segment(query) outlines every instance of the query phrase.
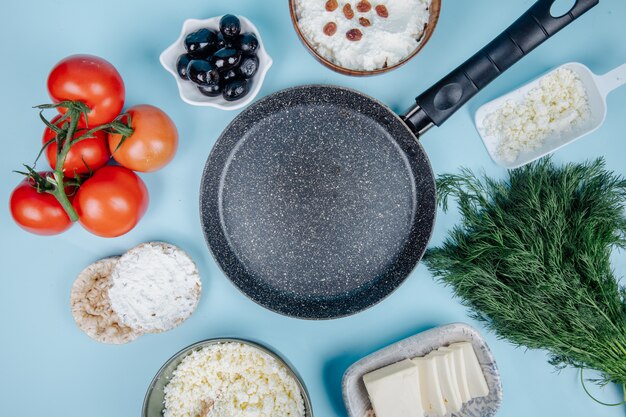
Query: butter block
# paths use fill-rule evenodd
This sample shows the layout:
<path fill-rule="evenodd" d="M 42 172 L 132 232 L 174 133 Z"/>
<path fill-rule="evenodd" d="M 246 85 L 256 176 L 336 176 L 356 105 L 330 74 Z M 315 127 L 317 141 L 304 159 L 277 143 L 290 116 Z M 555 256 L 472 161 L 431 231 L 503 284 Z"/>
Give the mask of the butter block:
<path fill-rule="evenodd" d="M 441 391 L 439 376 L 434 357 L 420 357 L 410 360 L 418 366 L 420 379 L 422 405 L 428 414 L 434 414 L 442 416 L 446 414 L 446 408 Z"/>
<path fill-rule="evenodd" d="M 454 372 L 456 373 L 456 382 L 459 388 L 459 392 L 463 403 L 470 401 L 472 398 L 470 394 L 467 380 L 467 376 L 465 363 L 464 356 L 462 350 L 456 349 L 451 349 L 447 347 L 442 347 L 437 350 L 444 352 L 450 352 L 452 356 L 451 358 L 453 365 Z"/>
<path fill-rule="evenodd" d="M 424 417 L 424 412 L 420 392 L 420 380 L 419 369 L 412 361 L 407 359 L 364 375 L 363 380 L 375 413 L 377 417 Z"/>
<path fill-rule="evenodd" d="M 462 402 L 455 371 L 453 367 L 452 354 L 448 352 L 437 351 L 433 351 L 426 357 L 434 357 L 436 367 L 438 373 L 441 392 L 446 408 L 446 414 L 455 413 L 461 410 L 462 406 Z"/>
<path fill-rule="evenodd" d="M 472 399 L 475 398 L 487 396 L 489 393 L 489 388 L 487 384 L 481 367 L 471 343 L 467 342 L 453 343 L 449 347 L 450 349 L 459 350 L 462 352 L 465 363 L 468 386 Z"/>

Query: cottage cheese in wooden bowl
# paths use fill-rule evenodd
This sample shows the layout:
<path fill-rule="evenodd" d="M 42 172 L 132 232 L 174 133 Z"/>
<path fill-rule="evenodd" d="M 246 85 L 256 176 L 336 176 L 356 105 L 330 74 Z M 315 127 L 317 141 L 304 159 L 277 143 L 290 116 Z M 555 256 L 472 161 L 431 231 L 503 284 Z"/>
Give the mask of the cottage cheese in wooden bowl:
<path fill-rule="evenodd" d="M 391 70 L 405 63 L 419 52 L 433 33 L 440 12 L 440 0 L 290 0 L 291 15 L 297 32 L 304 44 L 322 63 L 334 70 L 349 75 L 371 75 Z"/>

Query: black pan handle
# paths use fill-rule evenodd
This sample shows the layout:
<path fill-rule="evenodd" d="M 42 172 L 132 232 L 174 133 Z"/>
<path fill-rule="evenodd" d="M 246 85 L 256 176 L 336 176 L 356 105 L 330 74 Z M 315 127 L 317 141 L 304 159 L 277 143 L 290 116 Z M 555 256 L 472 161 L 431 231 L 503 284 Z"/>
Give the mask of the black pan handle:
<path fill-rule="evenodd" d="M 407 124 L 418 136 L 434 125 L 439 126 L 488 84 L 538 46 L 599 3 L 599 0 L 578 0 L 569 12 L 559 17 L 552 16 L 551 9 L 556 0 L 539 0 L 533 6 L 498 37 L 464 63 L 422 94 L 416 98 L 416 105 L 408 111 L 404 118 Z"/>

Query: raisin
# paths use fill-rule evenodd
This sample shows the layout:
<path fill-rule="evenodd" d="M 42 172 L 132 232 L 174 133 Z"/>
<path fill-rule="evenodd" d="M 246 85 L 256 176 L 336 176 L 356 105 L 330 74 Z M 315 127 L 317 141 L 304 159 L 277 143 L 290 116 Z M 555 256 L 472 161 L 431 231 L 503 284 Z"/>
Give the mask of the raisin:
<path fill-rule="evenodd" d="M 362 13 L 365 13 L 370 11 L 372 7 L 369 1 L 367 0 L 361 0 L 356 6 L 357 10 Z"/>
<path fill-rule="evenodd" d="M 361 40 L 363 35 L 361 31 L 358 29 L 350 29 L 346 34 L 347 39 L 350 41 L 355 41 L 353 42 L 359 41 Z"/>
<path fill-rule="evenodd" d="M 328 36 L 332 36 L 336 33 L 337 29 L 337 27 L 336 23 L 332 22 L 330 22 L 326 24 L 323 29 L 324 34 Z"/>
<path fill-rule="evenodd" d="M 378 15 L 379 16 L 383 18 L 387 18 L 389 15 L 387 7 L 383 5 L 379 5 L 375 7 L 376 12 Z"/>
<path fill-rule="evenodd" d="M 328 0 L 326 3 L 325 7 L 328 12 L 331 12 L 335 11 L 338 7 L 338 1 L 336 0 Z"/>
<path fill-rule="evenodd" d="M 364 27 L 368 27 L 372 25 L 371 24 L 370 20 L 364 17 L 360 17 L 359 19 L 359 23 Z"/>
<path fill-rule="evenodd" d="M 354 12 L 350 4 L 348 2 L 343 8 L 343 12 L 345 16 L 348 20 L 351 20 L 354 16 Z"/>

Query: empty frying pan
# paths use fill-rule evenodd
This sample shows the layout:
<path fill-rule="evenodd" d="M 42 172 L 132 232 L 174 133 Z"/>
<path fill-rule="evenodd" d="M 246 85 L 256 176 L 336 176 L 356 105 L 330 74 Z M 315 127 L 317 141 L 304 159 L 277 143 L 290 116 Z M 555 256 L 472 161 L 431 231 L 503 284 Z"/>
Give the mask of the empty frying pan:
<path fill-rule="evenodd" d="M 597 4 L 600 0 L 577 0 L 571 10 L 561 16 L 552 16 L 551 8 L 555 0 L 540 0 L 491 43 L 416 99 L 416 105 L 402 118 L 382 103 L 356 91 L 334 86 L 311 85 L 280 91 L 251 106 L 231 123 L 216 142 L 205 167 L 200 193 L 201 220 L 206 240 L 218 264 L 233 283 L 251 299 L 271 310 L 290 316 L 311 319 L 335 318 L 358 312 L 382 300 L 404 281 L 422 257 L 432 232 L 436 213 L 436 194 L 434 176 L 427 156 L 417 138 L 430 127 L 441 124 L 480 90 L 529 52 Z"/>

